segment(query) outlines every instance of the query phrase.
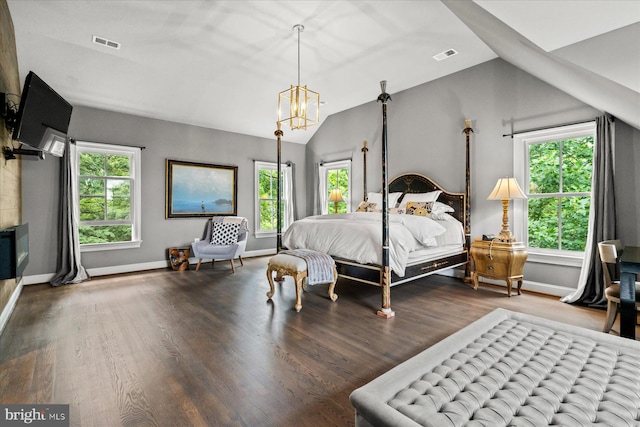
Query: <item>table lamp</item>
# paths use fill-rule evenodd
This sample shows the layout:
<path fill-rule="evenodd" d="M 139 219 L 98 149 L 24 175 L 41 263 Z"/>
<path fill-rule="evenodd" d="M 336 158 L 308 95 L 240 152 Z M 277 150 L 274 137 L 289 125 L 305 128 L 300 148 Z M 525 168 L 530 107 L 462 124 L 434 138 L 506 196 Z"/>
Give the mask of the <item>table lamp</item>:
<path fill-rule="evenodd" d="M 490 200 L 502 200 L 503 206 L 503 212 L 502 229 L 496 240 L 500 242 L 510 243 L 516 241 L 516 240 L 509 228 L 508 209 L 509 200 L 514 199 L 527 199 L 526 195 L 522 191 L 515 178 L 500 178 L 495 187 L 487 199 Z"/>
<path fill-rule="evenodd" d="M 338 203 L 343 202 L 345 201 L 341 193 L 340 189 L 337 188 L 332 190 L 329 197 L 329 201 L 334 203 L 334 214 L 337 214 L 338 204 Z"/>

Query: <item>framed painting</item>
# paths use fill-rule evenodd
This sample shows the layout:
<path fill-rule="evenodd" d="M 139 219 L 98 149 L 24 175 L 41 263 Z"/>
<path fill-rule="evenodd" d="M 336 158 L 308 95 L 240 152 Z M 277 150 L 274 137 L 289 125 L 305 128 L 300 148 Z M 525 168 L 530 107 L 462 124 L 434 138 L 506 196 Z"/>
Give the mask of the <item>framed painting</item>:
<path fill-rule="evenodd" d="M 166 218 L 183 218 L 231 215 L 237 215 L 237 179 L 238 167 L 203 163 L 190 162 L 166 159 Z"/>

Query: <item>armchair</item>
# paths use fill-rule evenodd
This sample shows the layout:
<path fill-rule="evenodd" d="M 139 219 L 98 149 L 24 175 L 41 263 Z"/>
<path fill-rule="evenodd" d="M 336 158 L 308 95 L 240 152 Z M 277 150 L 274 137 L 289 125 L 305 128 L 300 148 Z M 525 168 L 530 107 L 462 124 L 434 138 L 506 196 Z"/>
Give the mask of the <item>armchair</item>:
<path fill-rule="evenodd" d="M 234 259 L 238 257 L 242 266 L 243 264 L 242 255 L 246 248 L 248 229 L 248 220 L 244 217 L 228 216 L 226 217 L 215 217 L 207 221 L 207 226 L 204 239 L 191 244 L 194 256 L 198 259 L 196 270 L 198 272 L 203 259 L 211 259 L 213 267 L 215 260 L 230 260 L 232 270 L 235 274 L 235 268 Z"/>
<path fill-rule="evenodd" d="M 602 264 L 603 274 L 603 278 L 605 286 L 605 296 L 607 300 L 607 316 L 603 332 L 608 333 L 611 329 L 619 312 L 620 298 L 620 284 L 619 280 L 613 280 L 608 264 L 610 264 L 615 267 L 615 278 L 619 278 L 619 258 L 623 249 L 621 240 L 607 240 L 598 243 L 599 254 Z M 640 282 L 635 282 L 636 310 L 640 312 Z"/>

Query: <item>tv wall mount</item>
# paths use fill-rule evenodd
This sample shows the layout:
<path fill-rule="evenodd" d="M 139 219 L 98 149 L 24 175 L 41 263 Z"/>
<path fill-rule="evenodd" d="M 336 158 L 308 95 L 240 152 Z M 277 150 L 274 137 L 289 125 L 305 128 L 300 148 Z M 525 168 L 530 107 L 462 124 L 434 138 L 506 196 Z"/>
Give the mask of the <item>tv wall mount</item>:
<path fill-rule="evenodd" d="M 5 126 L 10 133 L 12 134 L 17 124 L 18 108 L 16 104 L 8 99 L 9 96 L 15 96 L 19 97 L 18 95 L 0 92 L 0 116 L 4 121 Z M 46 158 L 44 152 L 37 150 L 19 148 L 3 147 L 3 152 L 5 160 L 11 160 L 16 159 L 16 155 L 29 156 L 34 156 L 40 159 Z"/>

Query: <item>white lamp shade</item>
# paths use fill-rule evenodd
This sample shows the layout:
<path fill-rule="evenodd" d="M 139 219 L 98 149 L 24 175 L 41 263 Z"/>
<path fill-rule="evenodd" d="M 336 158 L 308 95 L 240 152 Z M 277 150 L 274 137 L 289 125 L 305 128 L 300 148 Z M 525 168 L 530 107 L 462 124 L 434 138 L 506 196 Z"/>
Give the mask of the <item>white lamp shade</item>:
<path fill-rule="evenodd" d="M 330 202 L 334 202 L 335 203 L 340 202 L 344 202 L 343 196 L 342 195 L 340 189 L 333 189 L 330 194 L 329 199 Z"/>
<path fill-rule="evenodd" d="M 527 198 L 518 184 L 515 178 L 502 178 L 498 180 L 498 181 L 494 189 L 487 198 L 489 200 L 500 200 L 521 199 L 525 199 Z"/>

